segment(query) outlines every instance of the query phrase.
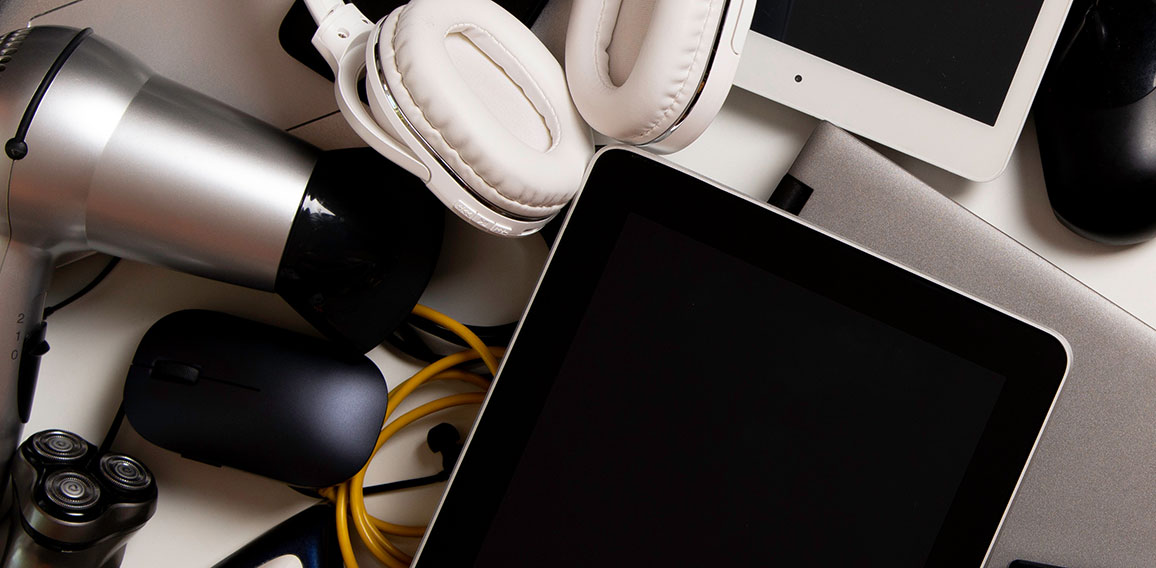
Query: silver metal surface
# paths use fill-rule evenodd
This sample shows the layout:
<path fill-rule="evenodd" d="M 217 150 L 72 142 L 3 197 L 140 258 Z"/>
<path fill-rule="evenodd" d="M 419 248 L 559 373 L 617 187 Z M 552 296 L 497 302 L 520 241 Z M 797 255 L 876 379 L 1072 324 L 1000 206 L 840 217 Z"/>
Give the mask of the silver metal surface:
<path fill-rule="evenodd" d="M 89 245 L 96 250 L 259 289 L 271 290 L 288 234 L 316 159 L 316 150 L 264 123 L 161 77 L 153 77 L 144 85 L 122 116 L 116 131 L 107 142 L 92 174 L 86 222 Z"/>
<path fill-rule="evenodd" d="M 13 168 L 9 193 L 9 212 L 14 238 L 57 254 L 78 249 L 93 249 L 260 289 L 272 289 L 283 246 L 316 157 L 312 148 L 245 114 L 163 78 L 154 76 L 130 55 L 90 35 L 67 61 L 40 105 L 27 138 L 29 154 Z M 35 28 L 28 41 L 43 33 L 56 34 L 65 28 Z M 26 101 L 7 94 L 0 80 L 0 100 Z"/>
<path fill-rule="evenodd" d="M 1017 558 L 1071 567 L 1140 568 L 1156 567 L 1156 332 L 1064 272 L 929 187 L 846 132 L 824 123 L 816 130 L 789 173 L 815 190 L 801 217 L 904 264 L 1058 332 L 1071 344 L 1070 372 L 984 566 L 1004 568 Z"/>
<path fill-rule="evenodd" d="M 27 357 L 23 352 L 24 342 L 40 324 L 40 316 L 44 308 L 45 294 L 52 267 L 52 257 L 43 250 L 18 242 L 10 242 L 0 262 L 0 348 L 0 480 L 7 479 L 10 456 L 19 443 L 22 427 L 18 410 L 18 369 Z M 0 236 L 0 242 L 7 241 L 6 237 Z"/>

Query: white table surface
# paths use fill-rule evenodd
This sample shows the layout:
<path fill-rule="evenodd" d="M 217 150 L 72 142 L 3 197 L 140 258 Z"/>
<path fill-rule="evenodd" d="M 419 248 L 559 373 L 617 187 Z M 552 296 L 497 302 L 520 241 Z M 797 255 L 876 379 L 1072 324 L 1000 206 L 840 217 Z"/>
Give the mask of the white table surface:
<path fill-rule="evenodd" d="M 277 43 L 276 30 L 291 0 L 0 0 L 0 28 L 15 29 L 40 13 L 59 8 L 35 19 L 35 23 L 87 27 L 127 48 L 159 72 L 286 129 L 336 111 L 330 84 L 284 54 Z M 309 326 L 278 297 L 133 262 L 123 262 L 97 290 L 49 319 L 50 354 L 44 356 L 33 414 L 25 435 L 49 428 L 66 428 L 99 443 L 118 404 L 129 361 L 142 334 L 160 317 L 180 309 L 205 307 L 310 333 Z M 311 501 L 273 481 L 242 472 L 195 463 L 155 447 L 126 427 L 113 447 L 142 459 L 156 473 L 161 491 L 156 516 L 131 540 L 124 567 L 201 567 L 213 564 L 278 522 L 309 505 Z M 1151 283 L 1156 275 L 1156 243 L 1119 248 L 1096 244 L 1072 234 L 1056 221 L 1047 202 L 1033 125 L 1030 119 L 1005 173 L 989 183 L 973 183 L 894 152 L 885 152 L 924 181 L 1149 324 L 1156 323 L 1156 299 Z M 736 89 L 712 126 L 699 141 L 670 159 L 734 188 L 765 199 L 788 168 L 817 121 L 778 104 Z M 546 253 L 539 239 L 509 241 L 487 237 L 457 224 L 448 233 L 448 249 L 424 301 L 470 323 L 498 323 L 518 317 Z M 407 430 L 382 452 L 371 471 L 371 483 L 435 473 L 440 462 L 424 448 L 425 427 Z M 371 512 L 392 521 L 417 524 L 427 520 L 440 494 L 441 485 L 371 499 Z M 292 130 L 323 149 L 361 145 L 337 115 Z M 76 289 L 103 265 L 103 257 L 90 258 L 58 270 L 49 298 L 50 303 Z M 393 386 L 419 367 L 381 347 L 369 353 Z M 551 13 L 562 12 L 566 0 L 554 0 L 538 33 L 558 46 L 557 27 L 549 25 Z M 460 409 L 426 423 L 426 427 L 444 419 L 468 428 L 473 410 Z M 433 386 L 426 399 L 445 391 Z"/>

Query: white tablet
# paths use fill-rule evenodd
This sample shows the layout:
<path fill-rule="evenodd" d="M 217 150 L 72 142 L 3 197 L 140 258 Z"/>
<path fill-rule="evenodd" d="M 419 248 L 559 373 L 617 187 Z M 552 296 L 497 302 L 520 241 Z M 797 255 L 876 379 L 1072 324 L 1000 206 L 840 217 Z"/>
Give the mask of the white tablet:
<path fill-rule="evenodd" d="M 986 181 L 998 176 L 1007 165 L 1072 0 L 889 0 L 881 3 L 862 0 L 759 0 L 735 84 L 975 181 Z"/>

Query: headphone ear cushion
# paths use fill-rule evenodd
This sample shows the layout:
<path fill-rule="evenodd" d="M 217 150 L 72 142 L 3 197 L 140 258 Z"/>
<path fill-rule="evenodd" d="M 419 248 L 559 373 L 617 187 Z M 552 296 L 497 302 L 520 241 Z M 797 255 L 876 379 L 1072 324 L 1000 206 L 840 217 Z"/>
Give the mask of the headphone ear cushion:
<path fill-rule="evenodd" d="M 582 116 L 595 130 L 613 138 L 634 144 L 645 144 L 665 133 L 683 116 L 698 90 L 709 65 L 727 0 L 574 0 L 566 40 L 566 73 L 573 99 Z"/>
<path fill-rule="evenodd" d="M 379 57 L 386 86 L 402 114 L 424 141 L 480 197 L 505 213 L 538 219 L 555 213 L 576 193 L 593 150 L 592 135 L 572 104 L 561 67 L 541 42 L 513 16 L 488 0 L 415 0 L 396 10 L 382 24 Z"/>

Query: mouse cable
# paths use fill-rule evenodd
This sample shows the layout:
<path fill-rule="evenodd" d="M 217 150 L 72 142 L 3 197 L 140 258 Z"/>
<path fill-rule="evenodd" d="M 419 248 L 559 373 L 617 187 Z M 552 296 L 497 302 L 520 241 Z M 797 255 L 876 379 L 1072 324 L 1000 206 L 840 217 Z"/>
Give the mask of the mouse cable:
<path fill-rule="evenodd" d="M 362 493 L 366 496 L 370 496 L 406 489 L 426 486 L 441 482 L 447 481 L 450 475 L 450 470 L 443 470 L 441 472 L 427 476 L 416 478 L 385 483 L 364 488 Z"/>
<path fill-rule="evenodd" d="M 435 474 L 414 478 L 382 483 L 377 485 L 365 487 L 362 492 L 366 496 L 372 496 L 407 489 L 423 487 L 449 480 L 452 465 Z M 316 499 L 324 498 L 318 490 L 290 485 L 289 488 L 305 496 Z"/>
<path fill-rule="evenodd" d="M 112 257 L 105 266 L 91 281 L 78 291 L 65 299 L 54 305 L 44 308 L 42 319 L 46 319 L 51 315 L 66 306 L 74 302 L 90 292 L 106 278 L 119 263 L 121 259 L 118 257 Z"/>
<path fill-rule="evenodd" d="M 388 568 L 406 568 L 413 558 L 393 544 L 386 535 L 420 537 L 427 527 L 398 525 L 371 516 L 366 509 L 364 481 L 372 459 L 386 442 L 399 431 L 419 419 L 439 411 L 458 406 L 482 404 L 490 381 L 482 376 L 456 367 L 481 358 L 492 376 L 497 374 L 498 360 L 504 353 L 504 349 L 487 346 L 464 325 L 441 313 L 419 304 L 412 311 L 415 316 L 431 321 L 455 333 L 469 345 L 472 349 L 444 357 L 424 368 L 390 391 L 383 427 L 368 461 L 353 478 L 335 486 L 321 490 L 321 494 L 335 503 L 338 543 L 346 568 L 359 568 L 353 552 L 350 522 L 369 552 Z M 439 380 L 456 380 L 469 383 L 480 388 L 483 392 L 449 395 L 424 404 L 396 418 L 392 418 L 399 405 L 418 388 L 426 383 Z"/>
<path fill-rule="evenodd" d="M 122 399 L 111 423 L 99 447 L 99 452 L 103 454 L 109 451 L 116 438 L 125 416 L 124 403 Z"/>

